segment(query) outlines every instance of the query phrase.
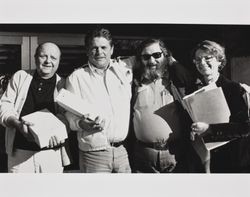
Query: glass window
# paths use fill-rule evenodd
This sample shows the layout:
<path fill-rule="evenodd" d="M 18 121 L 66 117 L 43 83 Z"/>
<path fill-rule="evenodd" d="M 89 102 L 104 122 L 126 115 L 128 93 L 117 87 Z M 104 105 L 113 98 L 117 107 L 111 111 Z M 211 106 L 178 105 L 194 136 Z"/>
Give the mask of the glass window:
<path fill-rule="evenodd" d="M 6 74 L 12 74 L 18 70 L 22 69 L 21 68 L 21 45 L 16 45 L 0 44 L 0 73 L 1 75 Z"/>
<path fill-rule="evenodd" d="M 85 47 L 84 46 L 68 45 L 59 45 L 61 52 L 62 52 L 60 64 L 58 71 L 58 74 L 64 77 L 68 76 L 69 74 L 77 68 L 87 63 L 88 59 L 86 53 Z"/>

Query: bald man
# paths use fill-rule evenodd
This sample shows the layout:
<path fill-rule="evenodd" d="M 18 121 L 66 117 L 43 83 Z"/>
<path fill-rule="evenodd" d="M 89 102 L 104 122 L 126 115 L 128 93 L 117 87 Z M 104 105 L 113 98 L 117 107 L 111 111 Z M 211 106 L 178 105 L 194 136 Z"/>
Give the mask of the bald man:
<path fill-rule="evenodd" d="M 28 72 L 23 70 L 17 71 L 12 77 L 8 85 L 6 90 L 1 99 L 0 112 L 0 123 L 6 127 L 6 150 L 8 154 L 8 172 L 15 173 L 41 173 L 45 172 L 52 173 L 59 173 L 63 172 L 63 165 L 68 165 L 70 164 L 67 153 L 64 151 L 64 141 L 60 141 L 57 136 L 52 136 L 47 147 L 41 148 L 36 144 L 29 130 L 31 123 L 27 122 L 21 121 L 20 117 L 46 108 L 55 115 L 59 116 L 61 109 L 55 104 L 54 99 L 57 95 L 59 90 L 64 87 L 64 81 L 56 72 L 59 66 L 61 53 L 59 47 L 53 43 L 47 42 L 38 46 L 35 53 L 36 70 Z"/>

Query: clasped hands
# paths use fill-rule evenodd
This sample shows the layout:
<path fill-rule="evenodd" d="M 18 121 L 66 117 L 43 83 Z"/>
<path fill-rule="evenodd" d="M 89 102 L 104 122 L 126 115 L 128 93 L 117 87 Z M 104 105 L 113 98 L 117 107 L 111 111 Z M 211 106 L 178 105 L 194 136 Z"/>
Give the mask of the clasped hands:
<path fill-rule="evenodd" d="M 88 132 L 99 132 L 103 130 L 105 125 L 105 120 L 103 119 L 99 116 L 96 117 L 95 120 L 93 120 L 89 118 L 89 114 L 87 114 L 83 116 L 82 117 L 79 121 L 78 124 L 80 128 Z"/>
<path fill-rule="evenodd" d="M 195 136 L 196 134 L 201 135 L 206 131 L 209 129 L 209 124 L 208 124 L 204 122 L 196 122 L 191 125 L 191 129 L 192 129 L 190 133 L 190 138 L 193 142 L 195 140 Z"/>

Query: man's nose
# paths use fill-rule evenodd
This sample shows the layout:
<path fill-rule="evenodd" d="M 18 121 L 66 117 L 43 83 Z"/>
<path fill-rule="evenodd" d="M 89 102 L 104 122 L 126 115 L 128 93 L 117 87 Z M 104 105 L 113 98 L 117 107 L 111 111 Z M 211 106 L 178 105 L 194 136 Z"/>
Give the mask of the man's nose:
<path fill-rule="evenodd" d="M 149 63 L 155 63 L 156 61 L 154 57 L 152 55 L 149 60 L 148 59 Z"/>
<path fill-rule="evenodd" d="M 205 59 L 206 58 L 201 58 L 199 62 L 197 62 L 201 65 L 206 65 L 207 63 Z"/>
<path fill-rule="evenodd" d="M 99 54 L 103 51 L 102 50 L 101 48 L 97 48 L 96 51 L 97 54 Z"/>
<path fill-rule="evenodd" d="M 49 56 L 47 56 L 45 60 L 47 62 L 51 62 L 51 57 Z"/>

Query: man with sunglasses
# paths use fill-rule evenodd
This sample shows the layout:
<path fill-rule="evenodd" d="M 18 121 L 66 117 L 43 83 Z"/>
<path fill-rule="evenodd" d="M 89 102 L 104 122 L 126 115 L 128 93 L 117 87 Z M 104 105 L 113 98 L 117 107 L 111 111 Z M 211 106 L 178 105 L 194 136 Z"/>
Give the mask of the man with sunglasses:
<path fill-rule="evenodd" d="M 149 39 L 142 42 L 137 49 L 137 59 L 138 65 L 134 69 L 134 91 L 132 100 L 133 110 L 133 127 L 136 140 L 133 156 L 133 161 L 134 171 L 140 173 L 158 173 L 181 172 L 187 172 L 187 165 L 185 155 L 185 144 L 183 131 L 190 123 L 184 111 L 177 102 L 178 99 L 191 91 L 192 83 L 194 81 L 191 76 L 184 67 L 177 63 L 172 56 L 170 51 L 166 48 L 162 40 L 156 39 Z"/>

